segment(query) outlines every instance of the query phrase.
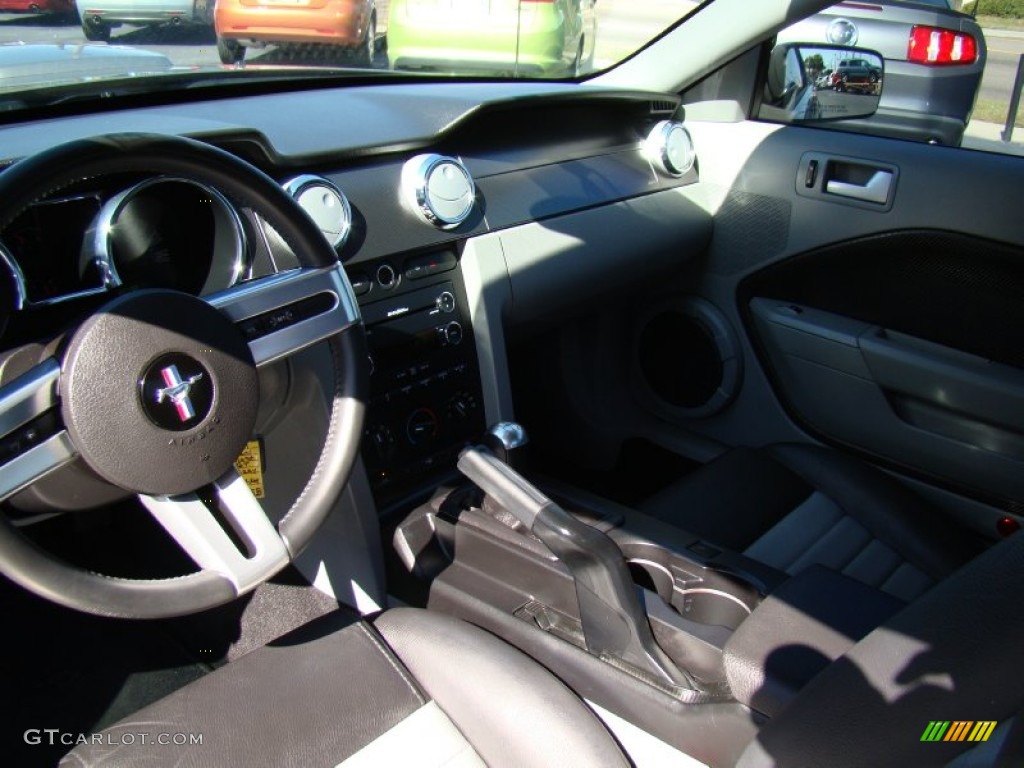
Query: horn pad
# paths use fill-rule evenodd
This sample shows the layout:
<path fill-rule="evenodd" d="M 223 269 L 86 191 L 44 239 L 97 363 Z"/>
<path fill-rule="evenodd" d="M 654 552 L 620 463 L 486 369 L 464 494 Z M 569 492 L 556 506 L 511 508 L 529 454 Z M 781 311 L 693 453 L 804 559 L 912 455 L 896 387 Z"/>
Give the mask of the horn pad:
<path fill-rule="evenodd" d="M 240 331 L 221 313 L 199 298 L 165 289 L 132 292 L 104 306 L 75 331 L 65 353 L 60 386 L 62 416 L 67 429 L 85 462 L 104 479 L 131 492 L 153 495 L 172 495 L 190 492 L 215 480 L 230 468 L 252 434 L 259 400 L 258 377 L 251 353 Z"/>

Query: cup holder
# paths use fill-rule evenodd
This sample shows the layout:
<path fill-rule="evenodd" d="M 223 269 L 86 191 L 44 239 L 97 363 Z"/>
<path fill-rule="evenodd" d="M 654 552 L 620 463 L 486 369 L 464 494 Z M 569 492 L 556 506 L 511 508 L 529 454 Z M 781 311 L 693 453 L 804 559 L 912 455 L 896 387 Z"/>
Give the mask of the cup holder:
<path fill-rule="evenodd" d="M 721 626 L 734 631 L 749 614 L 757 601 L 755 589 L 749 584 L 732 576 L 683 559 L 671 552 L 655 545 L 646 545 L 639 551 L 626 552 L 628 567 L 637 585 L 656 594 L 682 617 L 698 624 Z"/>
<path fill-rule="evenodd" d="M 635 584 L 657 594 L 667 603 L 671 604 L 673 597 L 674 577 L 669 569 L 653 561 L 638 558 L 627 560 L 627 564 Z"/>
<path fill-rule="evenodd" d="M 675 590 L 674 598 L 670 603 L 683 617 L 700 624 L 718 625 L 734 630 L 751 613 L 751 609 L 739 598 L 721 590 L 700 588 Z"/>

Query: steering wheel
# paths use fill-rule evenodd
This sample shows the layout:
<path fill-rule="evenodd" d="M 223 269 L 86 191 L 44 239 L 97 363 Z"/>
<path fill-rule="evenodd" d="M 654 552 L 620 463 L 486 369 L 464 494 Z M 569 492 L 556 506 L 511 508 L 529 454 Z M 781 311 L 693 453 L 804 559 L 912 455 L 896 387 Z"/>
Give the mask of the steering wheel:
<path fill-rule="evenodd" d="M 327 516 L 345 487 L 359 447 L 368 374 L 365 336 L 354 294 L 335 252 L 314 223 L 273 179 L 227 152 L 191 139 L 128 133 L 78 140 L 26 158 L 0 173 L 0 231 L 33 203 L 82 181 L 127 172 L 190 180 L 213 187 L 237 204 L 257 212 L 286 241 L 301 267 L 248 282 L 204 298 L 160 288 L 125 292 L 86 317 L 21 374 L 0 389 L 0 502 L 78 459 L 103 480 L 133 494 L 200 569 L 172 579 L 142 580 L 107 577 L 63 562 L 25 538 L 7 518 L 0 514 L 0 570 L 15 582 L 54 602 L 94 614 L 132 618 L 157 618 L 196 612 L 228 602 L 258 586 L 294 559 Z M 255 428 L 259 398 L 257 369 L 322 341 L 329 343 L 334 373 L 334 391 L 326 437 L 318 462 L 298 498 L 276 526 L 233 466 Z M 220 513 L 248 551 L 241 552 L 197 491 L 211 489 Z"/>

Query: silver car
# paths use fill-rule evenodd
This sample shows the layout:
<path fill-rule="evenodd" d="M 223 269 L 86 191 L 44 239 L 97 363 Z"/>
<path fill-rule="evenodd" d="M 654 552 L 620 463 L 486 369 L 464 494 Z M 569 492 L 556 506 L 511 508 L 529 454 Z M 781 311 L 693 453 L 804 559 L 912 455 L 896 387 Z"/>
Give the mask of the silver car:
<path fill-rule="evenodd" d="M 109 41 L 112 29 L 123 24 L 141 25 L 168 24 L 189 24 L 212 25 L 215 0 L 75 0 L 86 39 L 92 41 Z"/>
<path fill-rule="evenodd" d="M 952 10 L 948 0 L 875 0 L 870 3 L 843 2 L 793 25 L 778 33 L 778 42 L 829 43 L 878 51 L 884 59 L 884 82 L 877 114 L 863 120 L 842 122 L 845 129 L 949 145 L 959 145 L 974 106 L 986 60 L 986 45 L 980 26 L 968 15 Z"/>

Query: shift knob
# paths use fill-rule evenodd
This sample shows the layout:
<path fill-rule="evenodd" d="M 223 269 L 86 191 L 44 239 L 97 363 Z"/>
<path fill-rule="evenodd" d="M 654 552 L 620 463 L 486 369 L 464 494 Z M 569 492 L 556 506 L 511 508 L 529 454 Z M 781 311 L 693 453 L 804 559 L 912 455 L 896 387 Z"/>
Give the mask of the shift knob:
<path fill-rule="evenodd" d="M 524 427 L 518 423 L 509 421 L 495 423 L 490 427 L 484 439 L 484 444 L 496 457 L 509 466 L 514 466 L 513 456 L 517 450 L 528 443 L 528 438 Z"/>

